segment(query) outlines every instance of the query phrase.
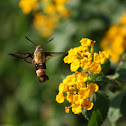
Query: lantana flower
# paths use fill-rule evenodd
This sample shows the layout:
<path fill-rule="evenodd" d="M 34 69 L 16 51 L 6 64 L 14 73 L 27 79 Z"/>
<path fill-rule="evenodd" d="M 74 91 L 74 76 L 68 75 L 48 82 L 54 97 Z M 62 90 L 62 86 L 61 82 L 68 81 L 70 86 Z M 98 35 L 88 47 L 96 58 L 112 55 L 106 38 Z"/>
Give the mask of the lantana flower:
<path fill-rule="evenodd" d="M 90 110 L 92 109 L 94 105 L 92 101 L 90 100 L 91 94 L 97 92 L 99 88 L 99 86 L 95 83 L 91 82 L 90 84 L 88 81 L 88 77 L 89 71 L 95 74 L 99 74 L 101 71 L 101 64 L 104 64 L 105 62 L 110 56 L 108 52 L 104 51 L 103 52 L 99 51 L 99 53 L 94 53 L 93 50 L 93 46 L 95 42 L 87 38 L 82 38 L 81 42 L 80 40 L 81 46 L 73 48 L 68 51 L 68 55 L 64 58 L 64 62 L 70 64 L 70 70 L 75 73 L 71 75 L 68 75 L 59 86 L 59 92 L 56 97 L 56 101 L 59 103 L 63 103 L 65 99 L 71 104 L 70 106 L 66 106 L 65 109 L 66 113 L 69 113 L 71 107 L 74 114 L 78 114 L 82 113 L 82 109 L 84 108 L 88 110 Z M 81 67 L 83 71 L 82 72 L 78 72 L 79 67 L 80 69 Z M 61 96 L 61 100 L 60 98 Z"/>

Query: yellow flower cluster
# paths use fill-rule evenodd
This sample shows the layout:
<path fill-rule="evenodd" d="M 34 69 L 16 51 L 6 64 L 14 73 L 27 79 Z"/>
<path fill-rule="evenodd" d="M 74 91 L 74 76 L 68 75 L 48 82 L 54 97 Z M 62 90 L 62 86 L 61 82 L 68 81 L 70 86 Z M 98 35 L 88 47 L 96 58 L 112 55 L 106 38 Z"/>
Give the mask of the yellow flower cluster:
<path fill-rule="evenodd" d="M 99 54 L 95 53 L 93 53 L 93 46 L 95 42 L 87 38 L 82 38 L 81 42 L 80 40 L 81 46 L 71 49 L 68 51 L 68 55 L 64 58 L 64 62 L 70 64 L 71 62 L 71 66 L 70 68 L 72 72 L 76 72 L 72 75 L 68 75 L 59 86 L 59 92 L 57 96 L 56 97 L 56 101 L 59 103 L 63 103 L 65 99 L 70 103 L 71 103 L 71 105 L 66 107 L 65 108 L 66 113 L 69 113 L 71 107 L 74 114 L 78 114 L 82 113 L 82 108 L 84 108 L 88 110 L 90 110 L 92 109 L 94 104 L 90 100 L 91 93 L 94 93 L 98 91 L 99 87 L 96 83 L 90 83 L 86 80 L 88 80 L 88 74 L 89 70 L 94 73 L 97 74 L 101 72 L 101 65 L 99 64 L 104 64 L 106 59 L 107 59 L 110 57 L 109 53 L 108 53 L 104 51 L 102 53 L 100 50 Z M 77 71 L 80 66 L 83 70 L 83 72 L 79 72 Z"/>
<path fill-rule="evenodd" d="M 54 28 L 58 25 L 59 17 L 58 15 L 53 15 L 47 16 L 41 13 L 37 13 L 36 15 L 35 13 L 34 20 L 34 26 L 37 30 L 37 32 L 38 30 L 40 34 L 44 37 L 46 37 L 51 36 L 51 35 L 53 32 Z"/>
<path fill-rule="evenodd" d="M 101 46 L 103 50 L 108 51 L 111 55 L 111 60 L 114 62 L 118 62 L 120 58 L 121 54 L 123 54 L 124 50 L 125 52 L 126 46 L 126 14 L 124 14 L 123 17 L 120 18 L 120 22 L 119 23 L 114 25 L 110 27 L 103 39 L 101 43 Z"/>
<path fill-rule="evenodd" d="M 42 36 L 45 37 L 49 37 L 53 32 L 56 27 L 57 26 L 60 19 L 61 18 L 65 18 L 69 16 L 70 14 L 70 12 L 67 8 L 66 10 L 65 4 L 69 2 L 69 0 L 20 0 L 19 5 L 20 8 L 22 8 L 23 12 L 26 14 L 30 13 L 32 10 L 34 13 L 33 12 L 34 16 L 34 25 L 35 29 L 37 29 Z"/>
<path fill-rule="evenodd" d="M 19 5 L 20 8 L 22 8 L 23 12 L 26 14 L 30 13 L 32 10 L 37 10 L 38 9 L 38 5 L 37 0 L 20 0 Z"/>
<path fill-rule="evenodd" d="M 91 39 L 84 38 L 80 41 L 81 45 L 81 46 L 71 49 L 68 52 L 68 56 L 67 56 L 64 58 L 64 62 L 70 64 L 71 62 L 70 68 L 72 72 L 73 72 L 77 71 L 80 66 L 83 70 L 89 71 L 88 70 L 90 69 L 91 72 L 96 74 L 100 73 L 102 69 L 101 70 L 101 65 L 99 64 L 104 64 L 106 59 L 108 59 L 110 55 L 105 51 L 101 52 L 101 50 L 98 55 L 98 53 L 94 53 L 93 55 L 93 46 L 95 41 L 89 40 Z M 89 46 L 91 46 L 91 50 L 89 53 Z"/>

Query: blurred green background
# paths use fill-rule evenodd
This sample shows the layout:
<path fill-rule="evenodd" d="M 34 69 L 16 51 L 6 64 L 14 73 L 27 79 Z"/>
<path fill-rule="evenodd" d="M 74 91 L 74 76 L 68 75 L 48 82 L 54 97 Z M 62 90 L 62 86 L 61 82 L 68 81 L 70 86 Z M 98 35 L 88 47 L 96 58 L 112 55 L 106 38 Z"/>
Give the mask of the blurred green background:
<path fill-rule="evenodd" d="M 35 46 L 24 37 L 27 36 L 37 44 L 41 45 L 45 42 L 54 37 L 53 41 L 43 47 L 44 51 L 51 51 L 56 52 L 67 51 L 71 48 L 80 45 L 79 42 L 83 37 L 87 37 L 93 40 L 96 40 L 95 49 L 96 51 L 100 50 L 99 43 L 107 30 L 112 24 L 117 23 L 119 18 L 126 12 L 126 0 L 87 0 L 71 0 L 68 7 L 71 13 L 69 17 L 60 21 L 52 36 L 49 38 L 42 38 L 39 34 L 34 28 L 32 24 L 33 20 L 32 14 L 26 15 L 21 10 L 18 5 L 20 1 L 12 0 L 0 0 L 0 126 L 8 125 L 17 126 L 15 125 L 26 126 L 82 126 L 87 125 L 87 122 L 82 115 L 75 115 L 71 112 L 68 114 L 66 114 L 64 108 L 68 103 L 59 104 L 54 100 L 58 92 L 58 86 L 67 75 L 70 74 L 69 65 L 63 63 L 63 57 L 66 55 L 60 55 L 52 58 L 48 60 L 47 65 L 47 75 L 49 76 L 49 80 L 41 84 L 38 81 L 36 76 L 35 69 L 34 65 L 29 64 L 20 59 L 14 58 L 7 54 L 10 53 L 19 53 L 32 52 L 35 50 Z M 109 121 L 105 121 L 103 125 L 110 125 Z"/>

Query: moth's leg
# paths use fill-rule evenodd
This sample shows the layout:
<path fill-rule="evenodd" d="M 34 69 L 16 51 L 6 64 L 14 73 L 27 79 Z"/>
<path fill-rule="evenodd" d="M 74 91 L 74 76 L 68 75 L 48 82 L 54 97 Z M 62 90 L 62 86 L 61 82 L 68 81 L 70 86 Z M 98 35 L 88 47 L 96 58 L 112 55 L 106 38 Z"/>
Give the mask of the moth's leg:
<path fill-rule="evenodd" d="M 25 59 L 23 60 L 26 61 L 28 63 L 33 64 Z"/>
<path fill-rule="evenodd" d="M 28 55 L 28 56 L 25 57 L 24 60 L 25 61 L 28 63 L 32 64 L 32 61 L 31 62 L 27 61 L 27 58 L 30 57 L 32 59 L 32 57 Z"/>

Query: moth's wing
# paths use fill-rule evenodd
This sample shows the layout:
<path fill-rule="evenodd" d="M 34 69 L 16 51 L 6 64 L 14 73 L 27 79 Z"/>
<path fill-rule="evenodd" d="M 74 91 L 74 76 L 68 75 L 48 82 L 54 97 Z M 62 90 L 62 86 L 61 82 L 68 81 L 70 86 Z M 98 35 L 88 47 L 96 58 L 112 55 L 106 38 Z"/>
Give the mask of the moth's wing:
<path fill-rule="evenodd" d="M 20 58 L 20 59 L 24 59 L 24 61 L 26 61 L 27 63 L 31 63 L 32 59 L 33 59 L 33 53 L 20 53 L 20 54 L 16 54 L 16 53 L 10 53 L 9 55 L 15 56 L 13 57 Z M 28 59 L 30 59 L 28 60 Z M 29 61 L 29 60 L 31 60 Z"/>
<path fill-rule="evenodd" d="M 31 57 L 32 58 L 33 57 L 33 53 L 20 53 L 18 54 L 14 53 L 10 53 L 8 54 L 18 58 L 23 59 L 28 58 L 26 57 Z"/>
<path fill-rule="evenodd" d="M 60 55 L 61 54 L 65 54 L 67 52 L 44 52 L 45 54 L 46 60 L 47 60 L 53 56 Z"/>

